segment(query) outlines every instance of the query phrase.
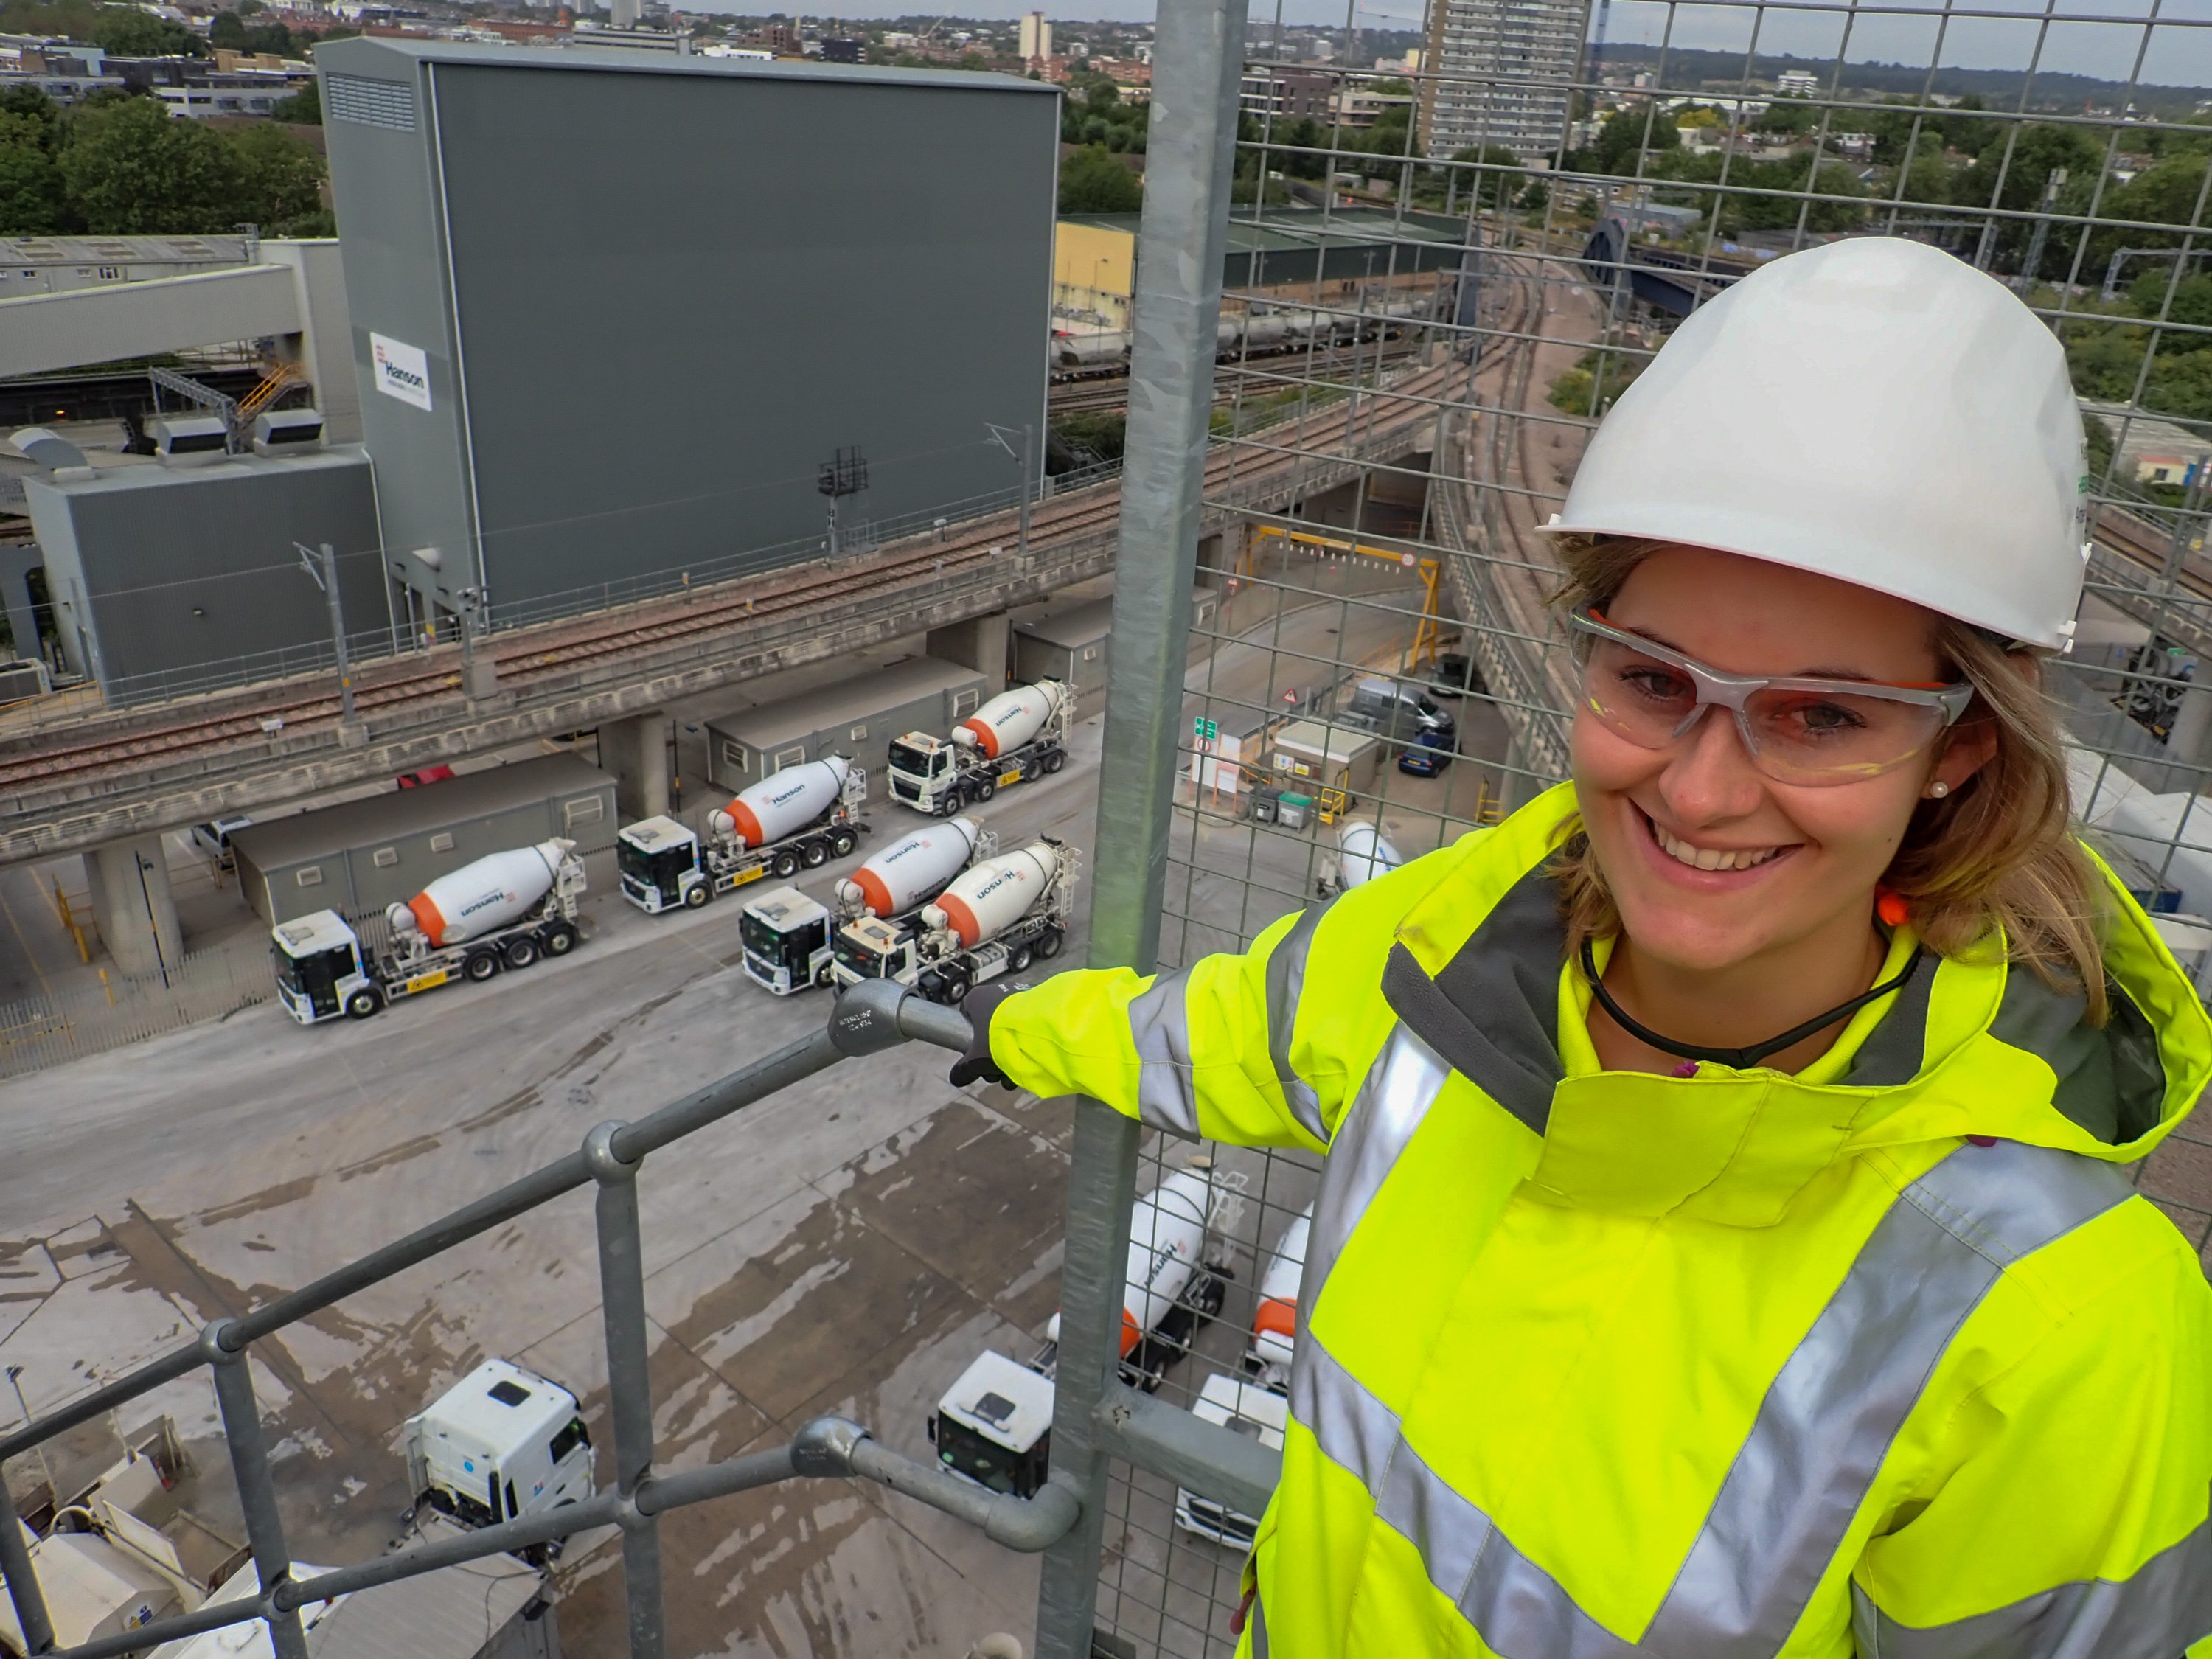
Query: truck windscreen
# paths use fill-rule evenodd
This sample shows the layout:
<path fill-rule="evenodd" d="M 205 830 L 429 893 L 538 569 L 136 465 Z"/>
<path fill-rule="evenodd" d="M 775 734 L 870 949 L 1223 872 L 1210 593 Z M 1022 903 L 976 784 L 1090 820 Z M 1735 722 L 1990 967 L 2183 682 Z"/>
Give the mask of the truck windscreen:
<path fill-rule="evenodd" d="M 625 841 L 617 841 L 617 860 L 619 874 L 630 878 L 645 887 L 672 891 L 678 877 L 692 866 L 692 851 L 690 845 L 664 848 L 649 854 Z"/>
<path fill-rule="evenodd" d="M 842 931 L 834 942 L 833 952 L 836 962 L 860 977 L 872 978 L 882 976 L 884 959 L 864 944 Z"/>
<path fill-rule="evenodd" d="M 940 750 L 932 753 L 895 740 L 889 745 L 889 764 L 894 769 L 916 775 L 929 775 L 948 759 L 946 751 Z"/>
<path fill-rule="evenodd" d="M 271 946 L 278 981 L 294 994 L 319 1001 L 334 998 L 337 979 L 355 969 L 352 951 L 344 947 L 335 947 L 301 958 L 292 957 L 277 947 Z"/>
<path fill-rule="evenodd" d="M 1027 1497 L 1035 1490 L 1033 1484 L 1024 1489 L 1030 1458 L 984 1437 L 972 1428 L 940 1412 L 935 1422 L 935 1437 L 940 1462 L 993 1491 Z"/>
<path fill-rule="evenodd" d="M 780 931 L 766 920 L 749 911 L 741 915 L 739 927 L 741 944 L 757 957 L 770 963 L 791 967 L 795 972 L 802 971 L 811 953 L 821 943 L 825 923 L 818 918 L 787 932 Z"/>

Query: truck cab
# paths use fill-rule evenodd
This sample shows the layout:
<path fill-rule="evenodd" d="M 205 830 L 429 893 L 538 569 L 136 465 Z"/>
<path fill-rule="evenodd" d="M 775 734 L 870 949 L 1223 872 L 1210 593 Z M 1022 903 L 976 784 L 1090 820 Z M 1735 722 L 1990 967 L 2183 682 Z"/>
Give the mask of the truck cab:
<path fill-rule="evenodd" d="M 918 926 L 911 921 L 863 916 L 838 928 L 834 943 L 834 975 L 840 986 L 850 986 L 868 979 L 889 979 L 911 984 L 919 964 L 917 959 Z"/>
<path fill-rule="evenodd" d="M 992 1350 L 981 1353 L 944 1396 L 927 1429 L 942 1467 L 992 1491 L 1028 1498 L 1042 1487 L 1048 1474 L 1049 1436 L 1055 1391 L 1050 1376 Z"/>
<path fill-rule="evenodd" d="M 589 1497 L 593 1490 L 591 1443 L 574 1396 L 567 1389 L 503 1360 L 489 1359 L 404 1425 L 404 1437 L 410 1486 L 418 1508 L 425 1504 L 468 1526 L 483 1526 L 540 1512 Z"/>
<path fill-rule="evenodd" d="M 272 928 L 271 953 L 280 1000 L 293 1019 L 308 1025 L 351 1012 L 364 1018 L 382 1006 L 366 973 L 355 930 L 335 912 L 324 909 Z M 356 1013 L 356 1006 L 365 1001 L 367 1012 Z"/>
<path fill-rule="evenodd" d="M 617 837 L 617 866 L 623 896 L 651 915 L 679 905 L 696 909 L 712 897 L 711 878 L 702 866 L 700 840 L 695 833 L 670 817 L 649 817 L 622 828 Z"/>
<path fill-rule="evenodd" d="M 788 884 L 763 894 L 744 905 L 739 925 L 744 974 L 757 983 L 781 996 L 816 986 L 833 983 L 831 936 L 835 919 L 825 907 Z"/>
<path fill-rule="evenodd" d="M 1260 1385 L 1218 1373 L 1208 1376 L 1191 1413 L 1201 1421 L 1221 1425 L 1272 1450 L 1280 1451 L 1285 1443 L 1289 1412 L 1287 1396 Z M 1238 1549 L 1249 1549 L 1255 1539 L 1258 1520 L 1185 1488 L 1178 1488 L 1174 1521 L 1179 1528 Z"/>
<path fill-rule="evenodd" d="M 927 813 L 951 816 L 961 805 L 957 750 L 948 740 L 921 732 L 908 732 L 894 740 L 889 746 L 889 789 L 894 799 Z"/>

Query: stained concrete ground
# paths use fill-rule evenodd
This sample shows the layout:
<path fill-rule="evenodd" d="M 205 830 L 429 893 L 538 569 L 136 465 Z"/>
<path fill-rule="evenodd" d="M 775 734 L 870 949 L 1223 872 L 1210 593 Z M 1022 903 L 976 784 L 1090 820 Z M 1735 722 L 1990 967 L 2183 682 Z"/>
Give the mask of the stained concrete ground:
<path fill-rule="evenodd" d="M 601 1120 L 636 1116 L 819 1027 L 826 998 L 772 998 L 738 973 L 735 904 L 650 918 L 597 895 L 586 946 L 566 959 L 394 1008 L 374 1020 L 301 1030 L 271 1006 L 0 1085 L 12 1158 L 0 1162 L 0 1352 L 33 1411 L 49 1408 L 183 1341 L 208 1320 L 246 1310 L 572 1149 Z M 649 1158 L 641 1183 L 659 1467 L 677 1469 L 780 1441 L 823 1411 L 855 1417 L 908 1455 L 930 1455 L 923 1429 L 936 1399 L 983 1346 L 1026 1355 L 1056 1305 L 1071 1108 L 994 1090 L 951 1090 L 944 1053 L 911 1047 L 826 1072 Z M 590 1195 L 574 1194 L 256 1346 L 252 1373 L 271 1437 L 292 1549 L 304 1560 L 349 1561 L 382 1548 L 408 1498 L 397 1443 L 402 1421 L 484 1356 L 505 1356 L 567 1383 L 584 1400 L 608 1477 L 603 1362 Z M 872 1487 L 793 1484 L 671 1516 L 664 1526 L 671 1654 L 955 1656 L 989 1630 L 1030 1635 L 1036 1568 L 931 1510 Z M 1178 910 L 1202 924 L 1183 949 L 1222 942 L 1301 903 L 1334 838 L 1261 834 L 1212 804 L 1177 817 Z M 1109 1529 L 1115 1571 L 1175 1577 L 1163 1653 L 1228 1651 L 1215 1594 L 1233 1579 L 1236 1553 L 1172 1532 L 1172 1492 L 1146 1489 Z M 1312 1191 L 1311 1167 L 1237 1152 L 1222 1159 L 1250 1188 L 1233 1239 L 1237 1290 L 1170 1395 L 1194 1395 L 1206 1364 L 1232 1364 L 1249 1322 L 1257 1261 Z M 112 1431 L 169 1412 L 202 1463 L 194 1508 L 236 1531 L 210 1387 L 195 1374 L 55 1448 L 56 1479 L 109 1454 Z M 1079 726 L 1067 771 L 1004 793 L 982 814 L 1006 846 L 1042 832 L 1093 845 L 1099 728 Z M 603 1540 L 570 1550 L 559 1570 L 564 1640 L 575 1655 L 623 1651 L 620 1552 Z M 1296 611 L 1268 640 L 1310 660 L 1389 655 L 1409 623 L 1401 610 Z M 1432 844 L 1455 776 L 1393 779 L 1385 823 L 1413 850 Z M 1192 671 L 1218 701 L 1263 702 L 1278 667 L 1250 645 Z M 876 844 L 908 826 L 905 814 L 879 807 Z"/>

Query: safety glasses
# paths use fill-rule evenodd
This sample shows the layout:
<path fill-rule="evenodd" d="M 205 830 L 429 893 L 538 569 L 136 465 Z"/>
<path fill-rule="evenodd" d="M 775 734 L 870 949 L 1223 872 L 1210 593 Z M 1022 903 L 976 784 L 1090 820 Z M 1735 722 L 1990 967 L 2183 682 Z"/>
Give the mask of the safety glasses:
<path fill-rule="evenodd" d="M 1971 684 L 1903 685 L 1810 678 L 1743 676 L 1724 673 L 1607 623 L 1593 609 L 1583 606 L 1568 617 L 1582 665 L 1583 702 L 1608 731 L 1642 749 L 1666 749 L 1687 734 L 1710 706 L 1730 710 L 1748 754 L 1759 771 L 1778 782 L 1818 787 L 1841 785 L 1878 775 L 1918 756 L 1964 714 L 1974 694 Z"/>

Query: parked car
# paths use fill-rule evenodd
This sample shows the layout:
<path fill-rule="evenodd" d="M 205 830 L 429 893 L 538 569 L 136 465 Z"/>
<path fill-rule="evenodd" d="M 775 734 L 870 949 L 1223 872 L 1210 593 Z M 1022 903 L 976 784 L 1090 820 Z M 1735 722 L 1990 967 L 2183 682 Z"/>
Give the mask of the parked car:
<path fill-rule="evenodd" d="M 195 849 L 211 860 L 223 873 L 234 873 L 235 856 L 230 844 L 230 837 L 254 823 L 251 817 L 238 816 L 225 817 L 192 826 L 188 836 Z"/>
<path fill-rule="evenodd" d="M 1440 653 L 1435 659 L 1427 689 L 1437 696 L 1455 700 L 1466 695 L 1486 695 L 1486 684 L 1481 673 L 1471 657 L 1462 652 Z"/>
<path fill-rule="evenodd" d="M 1402 773 L 1417 776 L 1436 776 L 1447 768 L 1454 757 L 1453 737 L 1430 732 L 1422 732 L 1413 744 L 1403 749 L 1398 757 L 1398 768 Z"/>
<path fill-rule="evenodd" d="M 425 786 L 437 782 L 451 780 L 455 775 L 452 767 L 443 764 L 439 764 L 398 775 L 398 787 L 402 789 Z"/>

